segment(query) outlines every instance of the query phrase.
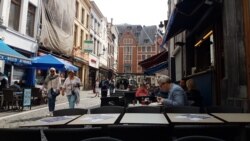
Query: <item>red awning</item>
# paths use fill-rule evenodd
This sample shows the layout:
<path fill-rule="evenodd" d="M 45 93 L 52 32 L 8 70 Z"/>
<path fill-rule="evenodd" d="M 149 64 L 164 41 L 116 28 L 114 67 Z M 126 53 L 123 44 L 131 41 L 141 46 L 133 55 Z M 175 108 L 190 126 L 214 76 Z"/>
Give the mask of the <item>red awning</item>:
<path fill-rule="evenodd" d="M 146 59 L 147 60 L 144 60 L 138 63 L 142 68 L 146 69 L 153 66 L 161 63 L 168 60 L 168 52 L 166 51 L 162 51 L 162 52 L 151 57 Z"/>

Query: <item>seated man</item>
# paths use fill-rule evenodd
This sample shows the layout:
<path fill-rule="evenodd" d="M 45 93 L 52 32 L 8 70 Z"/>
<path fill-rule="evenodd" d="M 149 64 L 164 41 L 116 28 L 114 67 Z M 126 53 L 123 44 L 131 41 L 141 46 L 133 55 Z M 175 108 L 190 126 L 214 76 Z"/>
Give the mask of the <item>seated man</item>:
<path fill-rule="evenodd" d="M 13 89 L 13 91 L 17 92 L 21 92 L 22 90 L 20 86 L 19 86 L 17 81 L 15 81 L 13 85 L 10 86 L 11 89 Z"/>
<path fill-rule="evenodd" d="M 185 92 L 180 86 L 175 84 L 171 82 L 171 79 L 167 76 L 162 76 L 158 79 L 158 83 L 160 87 L 160 91 L 164 92 L 168 92 L 168 98 L 159 97 L 157 98 L 158 102 L 163 104 L 165 106 L 181 106 L 188 105 L 187 97 Z"/>

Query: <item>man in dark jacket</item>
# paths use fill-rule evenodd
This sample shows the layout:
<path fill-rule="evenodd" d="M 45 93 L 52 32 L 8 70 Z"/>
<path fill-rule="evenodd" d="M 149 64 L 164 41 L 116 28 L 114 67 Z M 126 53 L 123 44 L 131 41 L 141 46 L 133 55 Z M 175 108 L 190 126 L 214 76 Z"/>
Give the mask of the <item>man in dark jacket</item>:
<path fill-rule="evenodd" d="M 99 86 L 101 89 L 101 96 L 103 97 L 107 97 L 107 93 L 109 88 L 109 82 L 104 76 L 103 79 L 100 81 Z"/>

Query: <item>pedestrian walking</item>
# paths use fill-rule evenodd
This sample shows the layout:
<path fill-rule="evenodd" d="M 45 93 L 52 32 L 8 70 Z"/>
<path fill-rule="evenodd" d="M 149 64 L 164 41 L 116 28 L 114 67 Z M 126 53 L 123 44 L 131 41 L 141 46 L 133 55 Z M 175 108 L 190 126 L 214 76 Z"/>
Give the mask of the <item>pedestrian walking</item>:
<path fill-rule="evenodd" d="M 56 97 L 60 94 L 61 80 L 59 75 L 57 74 L 56 73 L 56 69 L 52 67 L 52 68 L 49 69 L 49 74 L 47 75 L 43 85 L 43 88 L 46 88 L 48 96 L 48 102 L 49 114 L 46 116 L 53 116 L 53 113 L 55 109 L 55 105 Z"/>
<path fill-rule="evenodd" d="M 95 82 L 95 96 L 94 97 L 96 97 L 96 96 L 99 97 L 100 91 L 99 84 L 100 82 L 98 77 Z"/>
<path fill-rule="evenodd" d="M 65 81 L 62 87 L 62 93 L 63 95 L 66 94 L 69 104 L 69 108 L 75 108 L 75 105 L 79 103 L 80 101 L 80 86 L 81 82 L 79 78 L 77 76 L 76 77 L 74 72 L 75 71 L 71 70 L 69 71 L 68 72 L 68 76 Z"/>
<path fill-rule="evenodd" d="M 103 97 L 107 97 L 107 93 L 109 88 L 109 82 L 104 76 L 100 82 L 99 86 L 101 89 L 101 96 Z"/>

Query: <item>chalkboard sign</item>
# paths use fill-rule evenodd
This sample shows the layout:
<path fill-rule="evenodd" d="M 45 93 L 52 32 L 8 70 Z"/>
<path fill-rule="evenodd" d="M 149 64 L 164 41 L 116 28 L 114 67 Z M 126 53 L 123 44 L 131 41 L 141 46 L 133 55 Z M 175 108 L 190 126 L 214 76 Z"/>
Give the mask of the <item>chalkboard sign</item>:
<path fill-rule="evenodd" d="M 32 88 L 24 88 L 23 91 L 23 107 L 25 107 L 30 106 L 31 109 L 31 89 Z"/>

